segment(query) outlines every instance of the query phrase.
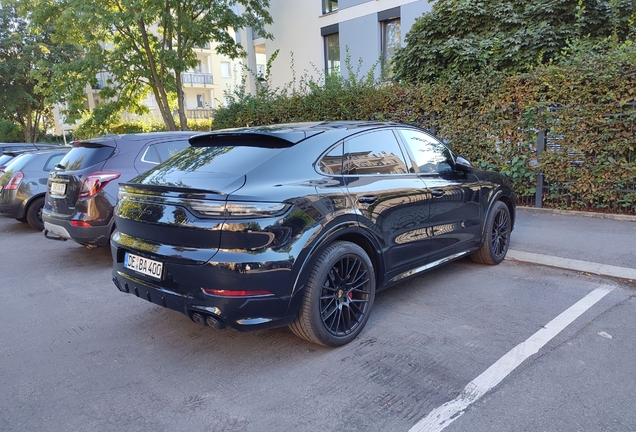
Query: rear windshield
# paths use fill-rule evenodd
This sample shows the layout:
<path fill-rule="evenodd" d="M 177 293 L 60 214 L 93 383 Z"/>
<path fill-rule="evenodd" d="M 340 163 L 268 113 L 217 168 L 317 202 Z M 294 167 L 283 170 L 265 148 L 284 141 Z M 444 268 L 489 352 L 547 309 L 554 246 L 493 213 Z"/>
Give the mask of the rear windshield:
<path fill-rule="evenodd" d="M 72 171 L 81 170 L 102 162 L 109 158 L 114 151 L 114 148 L 110 147 L 87 143 L 81 143 L 80 145 L 71 149 L 59 163 L 59 169 L 66 171 Z"/>
<path fill-rule="evenodd" d="M 173 156 L 167 161 L 146 173 L 136 179 L 139 183 L 154 184 L 159 184 L 161 179 L 173 173 L 199 171 L 197 172 L 220 173 L 239 175 L 245 174 L 284 150 L 280 148 L 272 148 L 233 146 L 215 146 L 211 147 L 191 147 Z"/>
<path fill-rule="evenodd" d="M 5 166 L 7 163 L 8 162 L 14 158 L 14 156 L 10 155 L 0 155 L 0 167 Z"/>
<path fill-rule="evenodd" d="M 18 156 L 14 158 L 11 162 L 9 162 L 6 168 L 6 171 L 10 171 L 15 172 L 22 170 L 25 165 L 32 159 L 34 155 L 30 153 L 26 153 Z"/>

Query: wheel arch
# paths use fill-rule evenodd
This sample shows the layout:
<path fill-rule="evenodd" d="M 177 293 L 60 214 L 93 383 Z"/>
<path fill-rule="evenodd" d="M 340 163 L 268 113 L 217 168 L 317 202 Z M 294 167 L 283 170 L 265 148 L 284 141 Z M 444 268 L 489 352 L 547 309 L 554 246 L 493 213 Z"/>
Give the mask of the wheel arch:
<path fill-rule="evenodd" d="M 384 264 L 381 257 L 381 248 L 377 240 L 373 238 L 372 234 L 360 227 L 357 223 L 344 223 L 336 226 L 322 235 L 314 244 L 302 263 L 294 284 L 290 303 L 287 315 L 293 315 L 297 313 L 302 299 L 305 283 L 315 261 L 322 251 L 330 245 L 338 241 L 347 241 L 355 244 L 361 247 L 367 254 L 373 265 L 376 279 L 376 290 L 384 284 Z"/>
<path fill-rule="evenodd" d="M 511 232 L 514 228 L 516 216 L 516 203 L 513 202 L 510 196 L 506 195 L 502 193 L 498 198 L 498 200 L 503 202 L 508 208 L 510 214 L 511 220 Z M 491 206 L 492 208 L 492 203 Z"/>
<path fill-rule="evenodd" d="M 506 206 L 510 214 L 511 220 L 511 232 L 514 227 L 516 215 L 515 212 L 515 204 L 509 195 L 507 195 L 504 191 L 500 189 L 494 193 L 490 201 L 482 219 L 482 238 L 480 244 L 482 244 L 485 237 L 485 228 L 486 222 L 495 203 L 499 201 L 503 202 Z"/>
<path fill-rule="evenodd" d="M 28 210 L 31 205 L 39 198 L 43 198 L 45 197 L 45 193 L 41 193 L 32 196 L 28 199 L 27 200 L 23 200 L 18 211 L 18 213 L 16 219 L 18 219 L 25 218 Z"/>

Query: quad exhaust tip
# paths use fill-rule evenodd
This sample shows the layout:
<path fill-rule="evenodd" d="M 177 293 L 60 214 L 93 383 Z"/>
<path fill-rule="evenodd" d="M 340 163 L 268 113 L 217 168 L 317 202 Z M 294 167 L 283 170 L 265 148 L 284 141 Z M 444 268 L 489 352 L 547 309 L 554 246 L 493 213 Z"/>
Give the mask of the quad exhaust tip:
<path fill-rule="evenodd" d="M 203 326 L 208 326 L 214 328 L 212 329 L 221 330 L 226 328 L 226 324 L 219 319 L 211 315 L 203 314 L 197 312 L 191 313 L 191 320 L 197 324 Z"/>

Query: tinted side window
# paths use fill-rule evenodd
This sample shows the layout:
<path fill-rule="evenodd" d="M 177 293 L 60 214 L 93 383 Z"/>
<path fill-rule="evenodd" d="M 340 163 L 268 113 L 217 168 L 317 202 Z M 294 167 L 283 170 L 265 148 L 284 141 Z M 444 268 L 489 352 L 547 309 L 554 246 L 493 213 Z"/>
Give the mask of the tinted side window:
<path fill-rule="evenodd" d="M 380 130 L 353 137 L 345 142 L 344 169 L 344 174 L 357 175 L 398 174 L 407 173 L 408 169 L 404 161 L 403 156 L 395 136 L 391 130 Z"/>
<path fill-rule="evenodd" d="M 175 154 L 190 146 L 189 145 L 188 141 L 171 141 L 169 142 L 164 142 L 150 145 L 144 153 L 141 160 L 144 162 L 153 163 L 157 164 L 166 160 Z"/>
<path fill-rule="evenodd" d="M 399 130 L 410 149 L 414 159 L 414 165 L 416 165 L 421 173 L 440 173 L 452 171 L 454 163 L 450 150 L 442 143 L 427 134 L 414 130 Z"/>
<path fill-rule="evenodd" d="M 319 169 L 326 174 L 338 175 L 342 174 L 343 162 L 343 146 L 344 145 L 340 144 L 333 149 L 320 160 L 319 165 Z"/>
<path fill-rule="evenodd" d="M 114 151 L 114 148 L 105 146 L 87 143 L 81 143 L 80 145 L 72 148 L 59 163 L 63 168 L 66 171 L 80 170 L 104 161 L 109 158 Z"/>
<path fill-rule="evenodd" d="M 61 160 L 64 156 L 64 154 L 56 154 L 48 159 L 45 164 L 43 168 L 44 171 L 51 171 Z"/>

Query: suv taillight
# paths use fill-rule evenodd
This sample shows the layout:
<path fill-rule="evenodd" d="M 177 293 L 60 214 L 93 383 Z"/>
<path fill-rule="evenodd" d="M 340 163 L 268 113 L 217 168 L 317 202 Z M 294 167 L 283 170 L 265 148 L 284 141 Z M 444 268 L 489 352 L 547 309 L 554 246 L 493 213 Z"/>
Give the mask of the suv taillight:
<path fill-rule="evenodd" d="M 17 190 L 24 176 L 22 172 L 16 172 L 12 177 L 4 188 L 6 190 Z"/>
<path fill-rule="evenodd" d="M 79 195 L 79 198 L 89 198 L 95 195 L 100 191 L 111 181 L 119 178 L 121 174 L 117 172 L 105 171 L 99 171 L 101 172 L 96 172 L 89 175 L 84 179 Z"/>

